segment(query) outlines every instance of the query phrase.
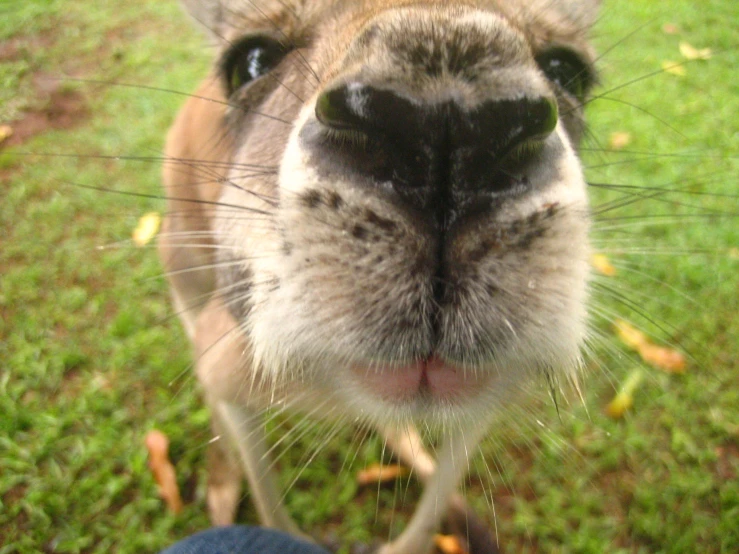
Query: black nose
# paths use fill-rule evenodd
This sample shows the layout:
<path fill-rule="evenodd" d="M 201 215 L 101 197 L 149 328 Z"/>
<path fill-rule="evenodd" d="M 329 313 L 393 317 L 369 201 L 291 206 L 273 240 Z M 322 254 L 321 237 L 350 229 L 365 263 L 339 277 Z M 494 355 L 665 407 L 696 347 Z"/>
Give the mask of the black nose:
<path fill-rule="evenodd" d="M 504 192 L 522 184 L 511 169 L 525 164 L 539 145 L 555 128 L 558 116 L 555 99 L 543 97 L 488 101 L 468 110 L 453 100 L 435 103 L 413 99 L 394 91 L 357 83 L 350 83 L 324 91 L 317 101 L 315 112 L 343 165 L 376 181 L 388 182 L 404 200 L 414 207 L 425 211 L 442 203 L 459 206 L 492 192 Z"/>

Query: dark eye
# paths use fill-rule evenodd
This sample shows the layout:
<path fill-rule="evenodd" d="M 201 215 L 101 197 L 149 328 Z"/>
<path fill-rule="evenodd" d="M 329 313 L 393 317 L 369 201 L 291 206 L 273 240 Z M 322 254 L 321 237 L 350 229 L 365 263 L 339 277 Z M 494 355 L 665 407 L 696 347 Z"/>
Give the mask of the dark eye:
<path fill-rule="evenodd" d="M 553 48 L 536 56 L 536 62 L 547 78 L 561 88 L 582 101 L 593 83 L 594 75 L 589 65 L 579 56 L 571 50 L 564 48 Z"/>
<path fill-rule="evenodd" d="M 221 66 L 229 96 L 245 85 L 263 76 L 279 64 L 288 52 L 288 48 L 276 40 L 263 36 L 249 36 L 234 44 L 225 54 Z"/>

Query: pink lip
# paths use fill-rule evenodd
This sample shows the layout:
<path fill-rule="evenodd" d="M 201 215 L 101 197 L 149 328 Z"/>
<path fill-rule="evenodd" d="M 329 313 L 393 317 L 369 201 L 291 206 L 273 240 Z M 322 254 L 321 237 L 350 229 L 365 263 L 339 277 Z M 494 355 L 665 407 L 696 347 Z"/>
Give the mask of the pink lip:
<path fill-rule="evenodd" d="M 450 364 L 435 356 L 426 359 L 417 361 L 403 367 L 354 367 L 354 373 L 359 377 L 361 384 L 375 394 L 388 401 L 395 402 L 414 399 L 420 395 L 428 396 L 439 399 L 450 400 L 470 395 L 478 389 L 482 378 L 475 371 L 467 370 Z"/>

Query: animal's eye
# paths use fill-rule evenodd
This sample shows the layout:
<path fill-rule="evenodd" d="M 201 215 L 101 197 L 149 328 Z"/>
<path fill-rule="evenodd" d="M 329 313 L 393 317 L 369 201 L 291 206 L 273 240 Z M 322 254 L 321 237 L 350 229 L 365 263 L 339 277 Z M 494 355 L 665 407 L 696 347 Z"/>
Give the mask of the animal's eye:
<path fill-rule="evenodd" d="M 289 49 L 276 40 L 265 36 L 248 36 L 236 43 L 226 52 L 221 63 L 222 73 L 225 79 L 229 96 L 245 85 L 268 73 L 272 69 L 277 66 L 287 53 Z"/>
<path fill-rule="evenodd" d="M 574 52 L 565 48 L 553 48 L 536 56 L 536 61 L 539 67 L 547 77 L 551 81 L 580 100 L 584 100 L 585 95 L 592 85 L 594 80 L 594 74 L 589 65 L 579 56 Z"/>

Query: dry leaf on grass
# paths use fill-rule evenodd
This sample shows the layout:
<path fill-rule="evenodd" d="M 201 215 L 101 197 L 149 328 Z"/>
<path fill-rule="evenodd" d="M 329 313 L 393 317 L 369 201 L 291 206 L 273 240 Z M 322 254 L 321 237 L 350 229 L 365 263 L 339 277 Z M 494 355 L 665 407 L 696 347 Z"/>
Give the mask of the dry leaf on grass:
<path fill-rule="evenodd" d="M 687 73 L 683 65 L 679 62 L 668 60 L 664 60 L 661 65 L 662 69 L 667 73 L 680 77 L 684 77 Z"/>
<path fill-rule="evenodd" d="M 610 149 L 618 151 L 623 149 L 631 143 L 631 133 L 619 131 L 611 133 L 608 145 Z"/>
<path fill-rule="evenodd" d="M 679 49 L 682 56 L 688 60 L 707 60 L 711 58 L 712 54 L 711 48 L 707 48 L 697 49 L 688 43 L 683 41 L 679 45 Z"/>
<path fill-rule="evenodd" d="M 628 409 L 632 407 L 633 403 L 633 395 L 636 389 L 642 380 L 642 372 L 637 369 L 632 372 L 623 384 L 618 392 L 611 402 L 607 406 L 605 411 L 608 416 L 614 419 L 618 419 L 622 417 Z"/>
<path fill-rule="evenodd" d="M 389 465 L 373 464 L 358 472 L 357 477 L 357 481 L 360 486 L 364 486 L 375 483 L 383 483 L 396 480 L 409 474 L 408 468 L 397 464 Z"/>
<path fill-rule="evenodd" d="M 652 344 L 644 344 L 638 350 L 640 355 L 645 362 L 657 368 L 669 373 L 684 373 L 685 369 L 685 359 L 683 354 L 673 349 Z"/>
<path fill-rule="evenodd" d="M 647 343 L 648 339 L 645 333 L 635 328 L 630 324 L 623 320 L 616 320 L 615 324 L 617 335 L 621 341 L 632 349 L 637 350 L 643 344 Z"/>
<path fill-rule="evenodd" d="M 158 485 L 160 495 L 166 503 L 170 511 L 176 514 L 180 512 L 183 507 L 183 503 L 177 483 L 175 470 L 168 457 L 169 439 L 161 432 L 156 430 L 152 430 L 145 436 L 145 444 L 149 454 L 149 466 Z"/>
<path fill-rule="evenodd" d="M 591 258 L 591 263 L 592 267 L 596 269 L 600 273 L 604 275 L 609 277 L 614 276 L 617 274 L 616 268 L 612 265 L 608 257 L 603 254 L 593 254 Z"/>
<path fill-rule="evenodd" d="M 0 144 L 13 135 L 13 129 L 8 125 L 0 125 Z"/>
<path fill-rule="evenodd" d="M 627 322 L 622 320 L 616 320 L 615 325 L 618 337 L 625 345 L 638 352 L 640 356 L 645 362 L 654 367 L 668 373 L 684 373 L 686 366 L 684 355 L 678 351 L 673 349 L 656 345 L 648 338 L 646 334 L 640 331 Z"/>
<path fill-rule="evenodd" d="M 149 212 L 140 218 L 136 228 L 133 232 L 132 237 L 133 241 L 137 246 L 142 247 L 149 243 L 156 235 L 158 233 L 161 221 L 161 217 L 159 213 L 155 212 Z"/>
<path fill-rule="evenodd" d="M 439 550 L 445 554 L 469 554 L 457 537 L 450 535 L 446 535 L 436 534 L 434 537 L 434 543 Z"/>

